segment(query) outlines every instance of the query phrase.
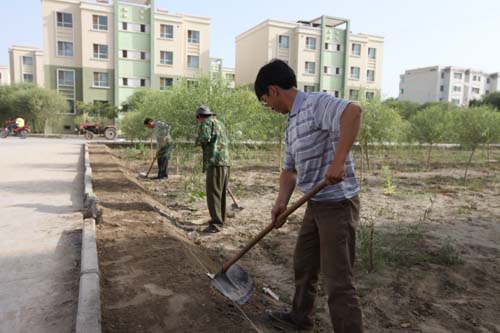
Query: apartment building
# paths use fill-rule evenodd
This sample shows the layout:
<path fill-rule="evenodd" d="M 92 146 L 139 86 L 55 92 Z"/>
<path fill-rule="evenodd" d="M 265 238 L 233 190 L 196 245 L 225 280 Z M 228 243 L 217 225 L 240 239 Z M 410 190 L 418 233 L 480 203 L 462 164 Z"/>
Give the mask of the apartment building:
<path fill-rule="evenodd" d="M 288 22 L 269 19 L 242 33 L 236 37 L 236 64 L 235 73 L 237 86 L 252 84 L 260 67 L 275 58 L 285 61 L 293 68 L 297 76 L 298 88 L 307 91 L 325 91 L 339 97 L 347 97 L 357 100 L 366 98 L 371 99 L 380 93 L 382 68 L 384 37 L 364 34 L 353 35 L 350 31 L 350 20 L 328 16 L 322 16 L 316 19 L 309 21 Z"/>
<path fill-rule="evenodd" d="M 433 66 L 429 67 L 406 70 L 404 74 L 400 75 L 399 94 L 399 99 L 419 103 L 445 101 L 461 106 L 468 106 L 471 101 L 481 99 L 482 96 L 491 92 L 499 91 L 499 87 L 498 73 L 491 74 L 475 69 L 447 66 Z"/>
<path fill-rule="evenodd" d="M 0 86 L 3 85 L 8 85 L 11 83 L 10 80 L 10 71 L 9 67 L 4 65 L 0 65 Z"/>
<path fill-rule="evenodd" d="M 216 77 L 225 79 L 228 83 L 229 87 L 234 89 L 235 87 L 235 70 L 234 68 L 224 67 L 222 58 L 211 58 L 210 61 L 211 61 L 210 66 L 210 73 L 211 77 L 215 78 Z"/>
<path fill-rule="evenodd" d="M 37 48 L 25 46 L 19 46 L 13 45 L 9 50 L 10 72 L 10 79 L 12 84 L 23 83 L 23 82 L 35 84 L 42 87 L 44 86 L 44 52 Z"/>
<path fill-rule="evenodd" d="M 88 103 L 100 102 L 113 104 L 121 107 L 134 92 L 145 87 L 164 89 L 181 77 L 196 78 L 201 74 L 209 72 L 210 18 L 171 13 L 167 11 L 155 8 L 153 0 L 42 0 L 42 8 L 45 56 L 45 86 L 56 90 L 68 98 L 68 115 L 74 114 L 76 100 Z"/>

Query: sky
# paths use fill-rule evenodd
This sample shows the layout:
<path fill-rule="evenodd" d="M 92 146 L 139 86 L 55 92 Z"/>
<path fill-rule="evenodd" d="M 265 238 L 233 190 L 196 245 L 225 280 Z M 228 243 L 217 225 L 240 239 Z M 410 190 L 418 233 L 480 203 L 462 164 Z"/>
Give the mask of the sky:
<path fill-rule="evenodd" d="M 223 0 L 156 0 L 156 7 L 176 13 L 183 13 L 211 17 L 211 56 L 223 58 L 225 67 L 233 67 L 235 62 L 235 36 L 269 18 L 286 21 L 309 20 L 323 15 L 327 15 L 350 19 L 352 32 L 378 35 L 385 37 L 382 80 L 382 94 L 384 98 L 397 97 L 400 74 L 409 69 L 436 65 L 470 67 L 488 72 L 500 72 L 500 0 L 312 0 L 308 1 L 292 0 L 271 1 L 267 0 L 235 1 Z M 8 65 L 8 48 L 12 45 L 25 45 L 43 48 L 41 9 L 41 0 L 0 0 L 0 21 L 3 27 L 0 31 L 0 65 Z"/>

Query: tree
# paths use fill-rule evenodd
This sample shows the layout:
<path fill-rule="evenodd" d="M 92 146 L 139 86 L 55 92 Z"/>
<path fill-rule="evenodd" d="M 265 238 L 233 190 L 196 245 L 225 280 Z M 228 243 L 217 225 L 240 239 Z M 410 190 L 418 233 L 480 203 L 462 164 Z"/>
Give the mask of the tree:
<path fill-rule="evenodd" d="M 448 134 L 449 120 L 450 122 L 449 112 L 443 111 L 441 107 L 435 105 L 427 108 L 414 114 L 409 120 L 411 129 L 409 133 L 412 139 L 415 139 L 417 142 L 429 144 L 427 163 L 427 168 L 429 168 L 432 148 L 435 143 L 443 142 L 444 139 L 447 138 Z"/>
<path fill-rule="evenodd" d="M 455 112 L 453 119 L 458 141 L 464 148 L 472 150 L 471 151 L 464 174 L 464 184 L 466 184 L 468 171 L 475 151 L 480 144 L 488 144 L 500 139 L 499 135 L 500 123 L 500 116 L 493 108 L 485 106 L 473 107 Z"/>
<path fill-rule="evenodd" d="M 421 108 L 420 104 L 408 101 L 403 101 L 391 98 L 385 100 L 382 104 L 387 107 L 394 109 L 401 117 L 403 119 L 407 120 Z"/>
<path fill-rule="evenodd" d="M 494 108 L 499 111 L 500 111 L 500 92 L 494 92 L 492 93 L 487 94 L 480 100 L 473 100 L 470 102 L 470 106 L 484 106 L 482 105 L 490 106 Z"/>
<path fill-rule="evenodd" d="M 114 120 L 118 115 L 118 108 L 115 106 L 107 103 L 97 102 L 93 103 L 89 103 L 77 102 L 76 109 L 78 116 L 75 120 L 75 123 L 78 124 L 81 122 L 99 122 L 106 125 L 114 124 Z"/>
<path fill-rule="evenodd" d="M 67 111 L 68 105 L 65 98 L 52 90 L 41 88 L 31 84 L 20 84 L 10 86 L 0 87 L 0 118 L 3 123 L 8 118 L 12 119 L 21 116 L 32 126 L 34 131 L 39 131 L 43 130 L 48 122 L 57 122 L 60 114 Z"/>
<path fill-rule="evenodd" d="M 378 143 L 397 142 L 401 137 L 406 125 L 400 116 L 397 111 L 378 101 L 374 100 L 362 102 L 363 114 L 363 118 L 360 133 L 358 137 L 362 150 L 362 154 L 365 153 L 368 169 L 370 169 L 368 149 L 369 144 Z"/>

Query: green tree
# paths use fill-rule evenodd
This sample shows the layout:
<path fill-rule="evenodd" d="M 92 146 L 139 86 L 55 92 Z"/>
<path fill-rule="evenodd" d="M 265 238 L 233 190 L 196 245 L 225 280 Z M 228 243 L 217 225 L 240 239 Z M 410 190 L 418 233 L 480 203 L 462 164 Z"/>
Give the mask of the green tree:
<path fill-rule="evenodd" d="M 362 150 L 362 154 L 364 152 L 368 169 L 370 169 L 369 155 L 368 148 L 370 144 L 378 143 L 380 144 L 398 142 L 402 136 L 406 126 L 407 126 L 397 111 L 378 101 L 374 100 L 362 102 L 363 114 L 363 118 L 360 132 L 358 137 Z"/>
<path fill-rule="evenodd" d="M 0 87 L 0 118 L 3 123 L 7 119 L 12 119 L 21 116 L 31 125 L 34 131 L 43 131 L 48 122 L 53 123 L 57 122 L 60 114 L 66 112 L 68 107 L 66 99 L 52 90 L 41 88 L 31 84 L 20 84 L 10 86 Z"/>
<path fill-rule="evenodd" d="M 485 94 L 481 100 L 473 100 L 470 102 L 470 106 L 480 106 L 485 105 L 490 106 L 494 108 L 499 111 L 500 111 L 500 92 L 492 92 L 494 93 Z"/>
<path fill-rule="evenodd" d="M 448 137 L 448 131 L 450 120 L 450 113 L 441 109 L 438 105 L 434 105 L 416 113 L 410 118 L 410 129 L 409 133 L 411 138 L 422 144 L 424 143 L 429 145 L 427 161 L 427 167 L 429 167 L 430 163 L 432 149 L 434 144 L 437 143 L 443 142 L 444 139 Z"/>
<path fill-rule="evenodd" d="M 471 151 L 466 167 L 464 175 L 464 184 L 466 184 L 468 171 L 475 151 L 482 144 L 488 144 L 499 140 L 500 116 L 493 108 L 485 106 L 480 107 L 473 107 L 461 110 L 454 113 L 453 121 L 458 141 L 463 147 Z"/>

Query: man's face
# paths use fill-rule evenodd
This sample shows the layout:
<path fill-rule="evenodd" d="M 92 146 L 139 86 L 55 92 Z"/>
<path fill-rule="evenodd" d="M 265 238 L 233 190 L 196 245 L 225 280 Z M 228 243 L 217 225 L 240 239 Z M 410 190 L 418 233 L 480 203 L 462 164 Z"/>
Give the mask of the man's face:
<path fill-rule="evenodd" d="M 196 119 L 197 117 L 197 122 L 200 123 L 204 122 L 207 118 L 208 120 L 208 117 L 197 116 Z"/>
<path fill-rule="evenodd" d="M 271 108 L 274 111 L 279 113 L 284 114 L 288 113 L 281 98 L 282 96 L 280 89 L 276 86 L 270 86 L 269 85 L 267 94 L 265 94 L 260 97 L 260 101 L 262 102 L 264 106 Z"/>
<path fill-rule="evenodd" d="M 154 122 L 150 121 L 151 122 L 148 122 L 146 126 L 151 129 L 154 128 Z"/>

